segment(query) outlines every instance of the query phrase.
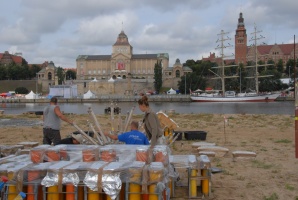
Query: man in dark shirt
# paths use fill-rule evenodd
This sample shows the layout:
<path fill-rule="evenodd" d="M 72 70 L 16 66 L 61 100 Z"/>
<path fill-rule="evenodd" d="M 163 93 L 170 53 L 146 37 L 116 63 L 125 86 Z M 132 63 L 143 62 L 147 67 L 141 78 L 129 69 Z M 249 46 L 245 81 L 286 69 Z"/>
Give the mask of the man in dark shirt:
<path fill-rule="evenodd" d="M 71 137 L 65 138 L 61 140 L 56 144 L 82 144 L 83 142 L 83 138 L 81 134 L 76 134 L 72 133 Z"/>

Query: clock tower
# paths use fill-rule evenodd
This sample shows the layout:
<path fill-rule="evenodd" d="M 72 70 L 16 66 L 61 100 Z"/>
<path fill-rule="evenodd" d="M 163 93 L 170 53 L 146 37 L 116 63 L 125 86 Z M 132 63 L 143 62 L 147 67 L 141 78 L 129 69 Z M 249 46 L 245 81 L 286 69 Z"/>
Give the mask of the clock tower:
<path fill-rule="evenodd" d="M 123 76 L 123 74 L 131 73 L 130 72 L 130 62 L 132 55 L 132 47 L 129 43 L 127 35 L 125 34 L 123 30 L 122 30 L 117 39 L 115 43 L 112 48 L 112 51 L 111 70 L 115 76 Z"/>
<path fill-rule="evenodd" d="M 238 19 L 238 23 L 235 36 L 235 64 L 242 63 L 246 65 L 247 45 L 247 36 L 245 27 L 244 23 L 244 19 L 242 14 L 241 12 Z"/>

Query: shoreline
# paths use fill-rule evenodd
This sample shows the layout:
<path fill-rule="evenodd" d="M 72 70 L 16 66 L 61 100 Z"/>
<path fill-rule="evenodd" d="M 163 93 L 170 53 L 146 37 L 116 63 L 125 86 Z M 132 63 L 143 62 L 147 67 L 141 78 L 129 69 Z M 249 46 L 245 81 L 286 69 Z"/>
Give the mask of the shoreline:
<path fill-rule="evenodd" d="M 116 102 L 136 102 L 138 101 L 140 97 L 138 96 L 101 96 L 103 97 L 89 99 L 75 98 L 59 98 L 59 103 L 97 103 Z M 151 95 L 153 96 L 148 96 L 150 102 L 192 102 L 192 101 L 189 95 Z M 44 98 L 31 99 L 13 98 L 1 98 L 0 102 L 5 103 L 48 103 L 50 99 Z M 295 101 L 295 97 L 283 97 L 279 96 L 281 97 L 277 97 L 275 101 Z"/>

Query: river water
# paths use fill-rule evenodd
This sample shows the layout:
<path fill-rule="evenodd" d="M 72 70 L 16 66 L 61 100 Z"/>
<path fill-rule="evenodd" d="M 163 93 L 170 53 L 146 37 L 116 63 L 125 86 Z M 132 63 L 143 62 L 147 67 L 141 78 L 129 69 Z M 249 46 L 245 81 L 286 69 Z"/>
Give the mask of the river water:
<path fill-rule="evenodd" d="M 236 102 L 230 103 L 223 103 L 205 102 L 207 103 L 199 102 L 150 102 L 150 107 L 155 111 L 159 111 L 161 110 L 166 112 L 172 110 L 173 110 L 177 113 L 181 113 L 187 114 L 198 113 L 221 114 L 278 114 L 295 115 L 295 105 L 294 101 L 276 101 L 278 102 L 247 103 L 249 102 L 235 103 Z M 66 113 L 83 114 L 87 114 L 88 108 L 91 107 L 95 114 L 104 114 L 104 109 L 111 105 L 107 103 L 58 103 L 62 111 Z M 4 110 L 4 114 L 20 114 L 33 111 L 42 111 L 47 104 L 43 103 L 1 103 L 0 110 Z M 125 114 L 130 111 L 133 106 L 137 106 L 136 107 L 133 114 L 142 114 L 138 107 L 137 103 L 133 102 L 121 102 L 116 105 L 121 108 L 121 113 Z"/>

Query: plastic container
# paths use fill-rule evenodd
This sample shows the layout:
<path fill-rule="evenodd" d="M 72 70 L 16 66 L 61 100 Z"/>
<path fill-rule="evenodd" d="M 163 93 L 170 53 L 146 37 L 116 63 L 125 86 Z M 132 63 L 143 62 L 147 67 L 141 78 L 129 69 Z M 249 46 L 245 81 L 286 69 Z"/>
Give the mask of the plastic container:
<path fill-rule="evenodd" d="M 14 199 L 15 200 L 24 200 L 22 199 L 26 198 L 26 194 L 24 192 L 20 192 Z"/>
<path fill-rule="evenodd" d="M 179 141 L 182 140 L 183 136 L 183 132 L 175 131 L 173 133 L 174 138 L 179 134 L 178 138 L 175 140 Z"/>
<path fill-rule="evenodd" d="M 207 132 L 203 131 L 186 131 L 188 132 L 184 132 L 184 136 L 186 140 L 206 140 L 206 138 Z"/>

